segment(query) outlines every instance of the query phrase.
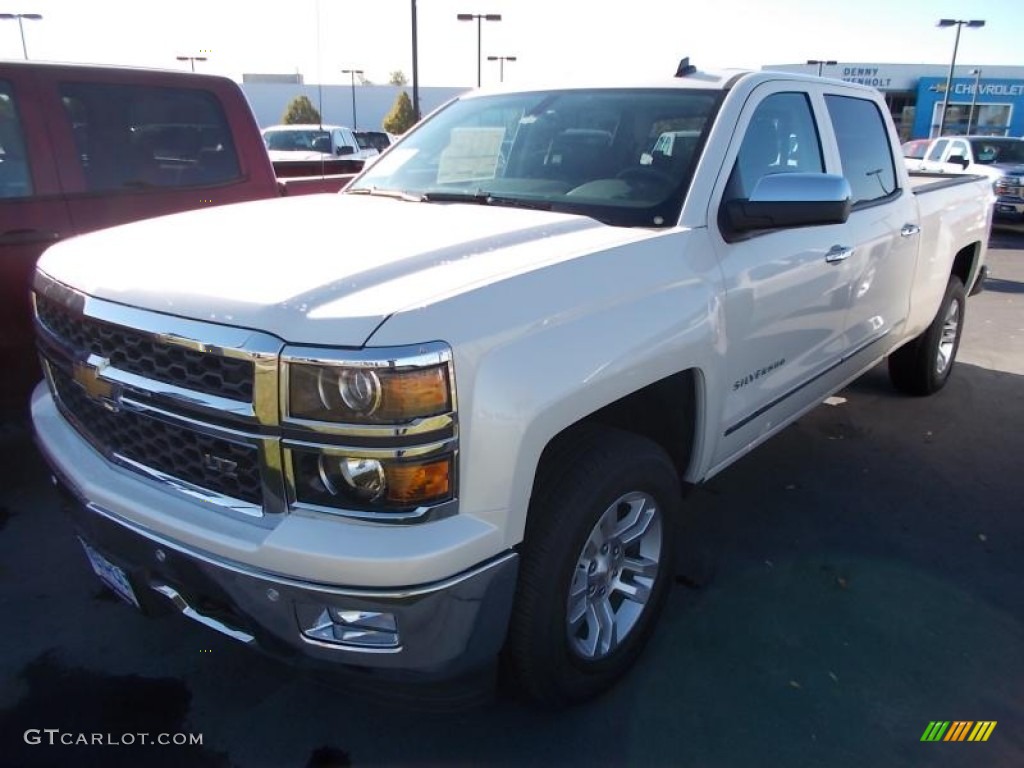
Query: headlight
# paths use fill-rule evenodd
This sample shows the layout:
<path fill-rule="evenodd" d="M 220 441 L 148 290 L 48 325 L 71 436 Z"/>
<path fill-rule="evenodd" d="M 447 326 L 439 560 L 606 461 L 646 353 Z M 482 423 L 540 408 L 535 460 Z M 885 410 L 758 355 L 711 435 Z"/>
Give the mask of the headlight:
<path fill-rule="evenodd" d="M 290 367 L 288 413 L 290 417 L 306 420 L 356 424 L 399 424 L 448 412 L 452 402 L 447 364 L 408 369 L 292 363 Z"/>
<path fill-rule="evenodd" d="M 457 492 L 456 475 L 458 432 L 451 349 L 439 341 L 411 347 L 352 350 L 288 347 L 283 354 L 282 401 L 285 458 L 290 503 L 318 511 L 377 520 L 417 520 L 455 513 Z"/>
<path fill-rule="evenodd" d="M 338 454 L 328 449 L 322 451 L 294 448 L 291 452 L 295 482 L 295 497 L 297 502 L 323 508 L 380 513 L 399 513 L 430 505 L 439 504 L 452 499 L 454 490 L 453 454 L 449 453 L 435 457 L 412 460 L 400 457 L 376 458 Z"/>

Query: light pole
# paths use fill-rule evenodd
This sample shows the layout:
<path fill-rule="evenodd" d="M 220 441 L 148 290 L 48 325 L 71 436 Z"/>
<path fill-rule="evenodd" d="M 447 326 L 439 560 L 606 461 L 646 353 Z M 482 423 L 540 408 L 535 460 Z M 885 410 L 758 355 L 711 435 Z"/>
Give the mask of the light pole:
<path fill-rule="evenodd" d="M 417 20 L 417 9 L 416 0 L 411 0 L 411 20 L 412 42 L 412 76 L 413 98 L 413 106 L 415 121 L 418 122 L 421 116 L 420 112 L 419 89 L 418 64 L 418 43 Z"/>
<path fill-rule="evenodd" d="M 351 88 L 351 94 L 353 117 L 353 130 L 357 130 L 357 116 L 356 107 L 355 84 L 355 75 L 364 75 L 364 71 L 360 69 L 341 69 L 342 73 L 350 74 Z"/>
<path fill-rule="evenodd" d="M 808 60 L 805 62 L 809 65 L 817 65 L 817 76 L 821 78 L 823 71 L 823 66 L 827 65 L 829 66 L 833 66 L 837 64 L 837 60 Z"/>
<path fill-rule="evenodd" d="M 483 14 L 459 13 L 456 18 L 460 21 L 471 21 L 476 20 L 478 28 L 477 83 L 478 89 L 481 85 L 482 53 L 482 21 L 501 21 L 503 17 L 499 14 Z"/>
<path fill-rule="evenodd" d="M 953 78 L 961 29 L 964 25 L 970 28 L 979 28 L 985 25 L 985 20 L 968 20 L 940 19 L 936 26 L 943 28 L 956 26 L 956 33 L 952 57 L 943 99 L 937 136 L 942 136 L 945 124 L 945 120 Z"/>
<path fill-rule="evenodd" d="M 0 19 L 12 20 L 16 19 L 18 21 L 20 33 L 24 59 L 28 61 L 27 49 L 25 39 L 23 24 L 23 19 L 36 20 L 42 20 L 42 15 L 33 13 L 25 14 L 19 14 L 1 13 Z"/>
<path fill-rule="evenodd" d="M 975 77 L 974 87 L 972 95 L 972 100 L 967 131 L 967 135 L 971 135 L 971 128 L 974 121 L 975 112 L 982 71 L 980 68 L 974 68 L 971 72 Z"/>
<path fill-rule="evenodd" d="M 488 61 L 499 61 L 500 82 L 503 82 L 504 63 L 507 61 L 512 62 L 518 61 L 516 56 L 490 56 L 486 57 Z"/>
<path fill-rule="evenodd" d="M 204 62 L 207 61 L 207 57 L 203 56 L 176 56 L 176 60 L 181 61 L 189 61 L 191 65 L 191 70 L 194 74 L 195 70 L 195 62 L 200 61 Z"/>

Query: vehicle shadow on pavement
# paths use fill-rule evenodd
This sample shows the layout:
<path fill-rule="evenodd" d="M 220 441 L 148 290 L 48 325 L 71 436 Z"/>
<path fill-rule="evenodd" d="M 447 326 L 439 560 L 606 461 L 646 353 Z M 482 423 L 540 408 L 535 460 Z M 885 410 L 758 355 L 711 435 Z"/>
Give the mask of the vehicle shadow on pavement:
<path fill-rule="evenodd" d="M 203 734 L 208 757 L 241 766 L 307 766 L 340 754 L 353 765 L 828 766 L 1024 765 L 1024 513 L 1019 458 L 1024 452 L 1024 377 L 958 363 L 948 386 L 933 398 L 908 398 L 892 391 L 881 365 L 840 393 L 835 405 L 823 405 L 689 496 L 679 550 L 679 581 L 648 651 L 625 681 L 597 701 L 562 713 L 538 712 L 505 698 L 484 709 L 446 714 L 395 709 L 302 675 L 176 616 L 148 620 L 101 593 L 29 445 L 16 486 L 3 485 L 0 503 L 13 511 L 0 536 L 0 598 L 21 631 L 0 635 L 0 698 L 4 719 L 23 728 L 74 728 L 118 733 L 129 724 L 101 698 L 127 680 L 179 680 L 191 703 L 178 727 Z M 24 766 L 63 762 L 135 765 L 144 755 L 127 747 L 80 753 L 13 743 Z M 927 743 L 919 741 L 930 720 L 997 720 L 988 743 Z M 38 686 L 41 657 L 74 679 L 88 673 L 90 686 Z M 59 720 L 68 711 L 79 712 L 73 723 Z"/>

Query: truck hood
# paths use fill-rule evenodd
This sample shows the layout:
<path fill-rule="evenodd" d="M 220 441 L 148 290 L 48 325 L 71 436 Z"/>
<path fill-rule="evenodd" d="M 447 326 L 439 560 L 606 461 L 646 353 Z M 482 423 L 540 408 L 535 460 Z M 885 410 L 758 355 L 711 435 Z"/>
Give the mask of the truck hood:
<path fill-rule="evenodd" d="M 266 331 L 292 343 L 361 346 L 390 314 L 419 307 L 549 264 L 656 235 L 656 231 L 606 226 L 587 217 L 471 204 L 421 203 L 384 198 L 334 194 L 256 201 L 151 219 L 69 239 L 48 249 L 39 261 L 40 271 L 90 296 L 183 317 Z M 420 341 L 432 340 L 429 327 Z"/>
<path fill-rule="evenodd" d="M 993 180 L 997 180 L 1004 176 L 1024 176 L 1024 164 L 1010 162 L 1010 163 L 973 164 L 966 169 L 963 173 L 983 175 Z"/>
<path fill-rule="evenodd" d="M 986 166 L 997 171 L 999 176 L 1005 175 L 1012 176 L 1024 176 L 1024 163 L 994 163 Z"/>

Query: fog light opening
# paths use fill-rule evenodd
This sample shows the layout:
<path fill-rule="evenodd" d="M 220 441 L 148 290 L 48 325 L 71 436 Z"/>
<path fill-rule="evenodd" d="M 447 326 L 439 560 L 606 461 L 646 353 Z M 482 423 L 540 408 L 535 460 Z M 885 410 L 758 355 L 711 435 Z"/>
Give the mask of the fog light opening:
<path fill-rule="evenodd" d="M 368 649 L 397 649 L 400 643 L 396 617 L 392 614 L 388 613 L 324 607 L 308 627 L 302 627 L 302 635 L 311 640 L 338 646 L 350 646 Z"/>

